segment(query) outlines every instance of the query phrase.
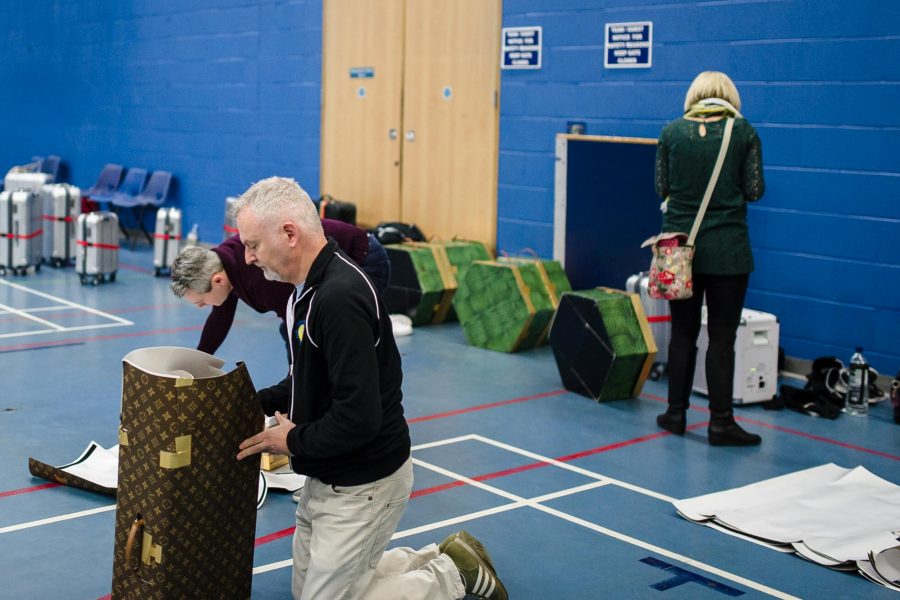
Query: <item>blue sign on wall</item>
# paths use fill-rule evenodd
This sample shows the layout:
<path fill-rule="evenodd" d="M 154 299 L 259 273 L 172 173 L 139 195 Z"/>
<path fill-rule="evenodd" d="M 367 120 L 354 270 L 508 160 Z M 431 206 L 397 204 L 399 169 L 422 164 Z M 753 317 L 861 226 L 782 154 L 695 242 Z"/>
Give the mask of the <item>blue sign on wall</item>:
<path fill-rule="evenodd" d="M 350 67 L 349 72 L 350 78 L 374 78 L 374 67 Z"/>
<path fill-rule="evenodd" d="M 651 64 L 652 36 L 652 22 L 636 22 L 632 23 L 606 23 L 605 28 L 605 47 L 604 68 L 649 68 Z"/>
<path fill-rule="evenodd" d="M 542 31 L 542 26 L 533 26 L 531 27 L 515 27 L 502 29 L 501 64 L 502 69 L 541 69 Z"/>

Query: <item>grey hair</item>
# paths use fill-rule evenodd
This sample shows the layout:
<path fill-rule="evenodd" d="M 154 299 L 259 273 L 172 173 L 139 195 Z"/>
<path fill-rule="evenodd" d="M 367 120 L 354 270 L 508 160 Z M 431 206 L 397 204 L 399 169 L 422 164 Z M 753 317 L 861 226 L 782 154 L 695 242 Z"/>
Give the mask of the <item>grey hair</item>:
<path fill-rule="evenodd" d="M 696 102 L 710 98 L 718 98 L 728 101 L 740 112 L 741 106 L 741 100 L 737 88 L 731 79 L 724 73 L 716 71 L 704 71 L 696 76 L 686 94 L 684 104 L 684 110 L 688 111 Z"/>
<path fill-rule="evenodd" d="M 171 275 L 172 281 L 170 288 L 175 296 L 181 298 L 190 290 L 199 293 L 208 293 L 212 288 L 211 280 L 213 275 L 223 270 L 224 266 L 218 254 L 210 250 L 196 246 L 191 246 L 183 249 L 173 263 L 171 267 Z"/>
<path fill-rule="evenodd" d="M 323 234 L 320 218 L 312 201 L 307 192 L 302 189 L 293 178 L 271 177 L 255 183 L 232 204 L 230 215 L 236 219 L 239 213 L 247 207 L 252 207 L 256 215 L 272 226 L 277 226 L 278 219 L 291 219 L 307 232 Z"/>

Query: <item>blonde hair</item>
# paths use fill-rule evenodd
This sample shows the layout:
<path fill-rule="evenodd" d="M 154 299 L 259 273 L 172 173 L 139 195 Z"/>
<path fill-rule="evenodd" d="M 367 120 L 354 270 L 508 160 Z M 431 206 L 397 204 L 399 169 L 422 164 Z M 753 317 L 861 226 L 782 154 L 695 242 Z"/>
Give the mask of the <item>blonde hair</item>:
<path fill-rule="evenodd" d="M 716 71 L 705 71 L 697 75 L 690 86 L 685 97 L 684 110 L 688 111 L 693 105 L 702 100 L 710 98 L 718 98 L 728 101 L 737 109 L 741 110 L 741 100 L 736 87 L 732 80 L 724 73 Z"/>

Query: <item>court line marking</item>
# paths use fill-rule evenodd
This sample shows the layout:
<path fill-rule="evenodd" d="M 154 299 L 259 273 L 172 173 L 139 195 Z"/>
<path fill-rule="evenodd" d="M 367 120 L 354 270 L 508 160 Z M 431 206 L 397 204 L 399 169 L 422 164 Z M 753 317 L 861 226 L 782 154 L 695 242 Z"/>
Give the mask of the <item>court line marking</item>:
<path fill-rule="evenodd" d="M 616 486 L 648 496 L 668 503 L 672 503 L 675 499 L 660 493 L 579 467 L 514 446 L 476 434 L 472 434 L 471 439 L 480 442 L 554 466 L 594 479 L 607 482 Z"/>
<path fill-rule="evenodd" d="M 538 511 L 543 512 L 629 544 L 655 553 L 690 566 L 778 598 L 796 600 L 800 600 L 779 590 L 669 550 L 580 518 L 565 512 L 544 505 L 538 502 L 524 498 L 493 486 L 479 482 L 454 472 L 414 458 L 414 463 L 449 477 L 460 480 L 480 489 L 523 504 Z"/>
<path fill-rule="evenodd" d="M 539 460 L 544 459 L 550 464 L 571 470 L 598 480 L 594 483 L 580 486 L 529 499 L 514 494 L 419 459 L 413 458 L 413 464 L 426 468 L 447 477 L 512 501 L 508 504 L 448 519 L 395 533 L 392 540 L 401 538 L 519 508 L 529 507 L 626 543 L 649 551 L 777 598 L 799 600 L 798 598 L 776 589 L 680 554 L 550 507 L 544 506 L 541 502 L 611 484 L 622 483 L 624 487 L 662 499 L 667 497 L 648 490 L 570 465 L 475 434 L 471 434 L 421 445 L 418 449 L 431 448 L 469 440 L 478 441 Z M 293 565 L 291 559 L 254 567 L 253 575 Z"/>
<path fill-rule="evenodd" d="M 0 334 L 0 339 L 44 334 L 107 328 L 123 326 L 134 326 L 133 322 L 117 316 L 52 295 L 1 279 L 0 284 L 17 290 L 59 303 L 63 306 L 80 310 L 114 322 L 101 324 L 72 327 L 65 327 L 39 318 L 20 310 L 1 304 L 0 306 L 5 312 L 38 322 L 50 327 L 50 329 Z"/>
<path fill-rule="evenodd" d="M 61 305 L 63 306 L 49 306 L 29 308 L 17 309 L 17 312 L 30 313 L 43 312 L 47 312 L 55 310 L 74 310 L 76 307 Z M 0 314 L 5 314 L 8 311 L 0 310 Z"/>
<path fill-rule="evenodd" d="M 516 501 L 491 508 L 458 516 L 396 532 L 392 536 L 391 541 L 396 540 L 441 528 L 466 522 L 519 508 L 525 506 L 524 502 Z M 607 482 L 594 482 L 532 498 L 531 501 L 539 502 L 546 501 L 605 486 Z M 260 566 L 253 569 L 253 575 L 292 566 L 292 558 Z"/>
<path fill-rule="evenodd" d="M 115 509 L 116 505 L 114 504 L 97 508 L 50 517 L 0 528 L 0 534 L 36 527 L 90 515 Z M 410 450 L 416 450 L 430 448 L 469 440 L 473 439 L 471 434 L 414 446 Z"/>
<path fill-rule="evenodd" d="M 18 344 L 9 346 L 0 346 L 0 352 L 28 349 L 37 349 L 48 348 L 63 345 L 70 345 L 74 343 L 84 343 L 98 341 L 103 341 L 135 337 L 139 337 L 183 332 L 188 331 L 194 331 L 203 329 L 204 325 L 191 326 L 124 333 L 120 334 L 75 338 L 51 341 L 44 343 L 39 342 Z"/>
<path fill-rule="evenodd" d="M 2 534 L 45 525 L 92 515 L 110 511 L 116 509 L 116 504 L 112 504 L 82 511 L 61 515 L 0 528 L 0 534 Z"/>
<path fill-rule="evenodd" d="M 32 315 L 28 313 L 4 304 L 0 304 L 0 309 L 3 309 L 4 314 L 10 314 L 48 326 L 52 328 L 51 331 L 64 331 L 65 327 Z M 33 332 L 24 332 L 20 333 L 6 334 L 4 336 L 25 335 L 31 334 Z"/>
<path fill-rule="evenodd" d="M 877 450 L 802 431 L 797 429 L 790 428 L 742 416 L 736 415 L 735 420 L 798 436 L 808 439 L 841 447 L 847 449 L 854 450 L 893 460 L 900 460 L 900 456 Z M 648 393 L 641 393 L 640 398 L 662 403 L 667 403 L 667 399 Z M 703 407 L 691 406 L 689 410 L 705 413 L 709 413 L 709 409 Z"/>

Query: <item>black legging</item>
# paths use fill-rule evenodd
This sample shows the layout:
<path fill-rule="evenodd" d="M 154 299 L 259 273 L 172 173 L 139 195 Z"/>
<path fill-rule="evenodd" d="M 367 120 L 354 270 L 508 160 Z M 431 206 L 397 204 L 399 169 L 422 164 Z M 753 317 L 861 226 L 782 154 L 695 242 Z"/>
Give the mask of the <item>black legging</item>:
<path fill-rule="evenodd" d="M 670 406 L 674 408 L 687 408 L 692 390 L 697 350 L 696 344 L 701 325 L 701 309 L 705 293 L 707 308 L 707 325 L 709 341 L 705 364 L 709 397 L 710 412 L 723 413 L 732 410 L 735 354 L 734 347 L 749 278 L 749 274 L 733 275 L 711 275 L 694 273 L 693 278 L 693 296 L 689 299 L 670 302 L 672 331 L 668 360 L 669 386 L 668 397 Z"/>

